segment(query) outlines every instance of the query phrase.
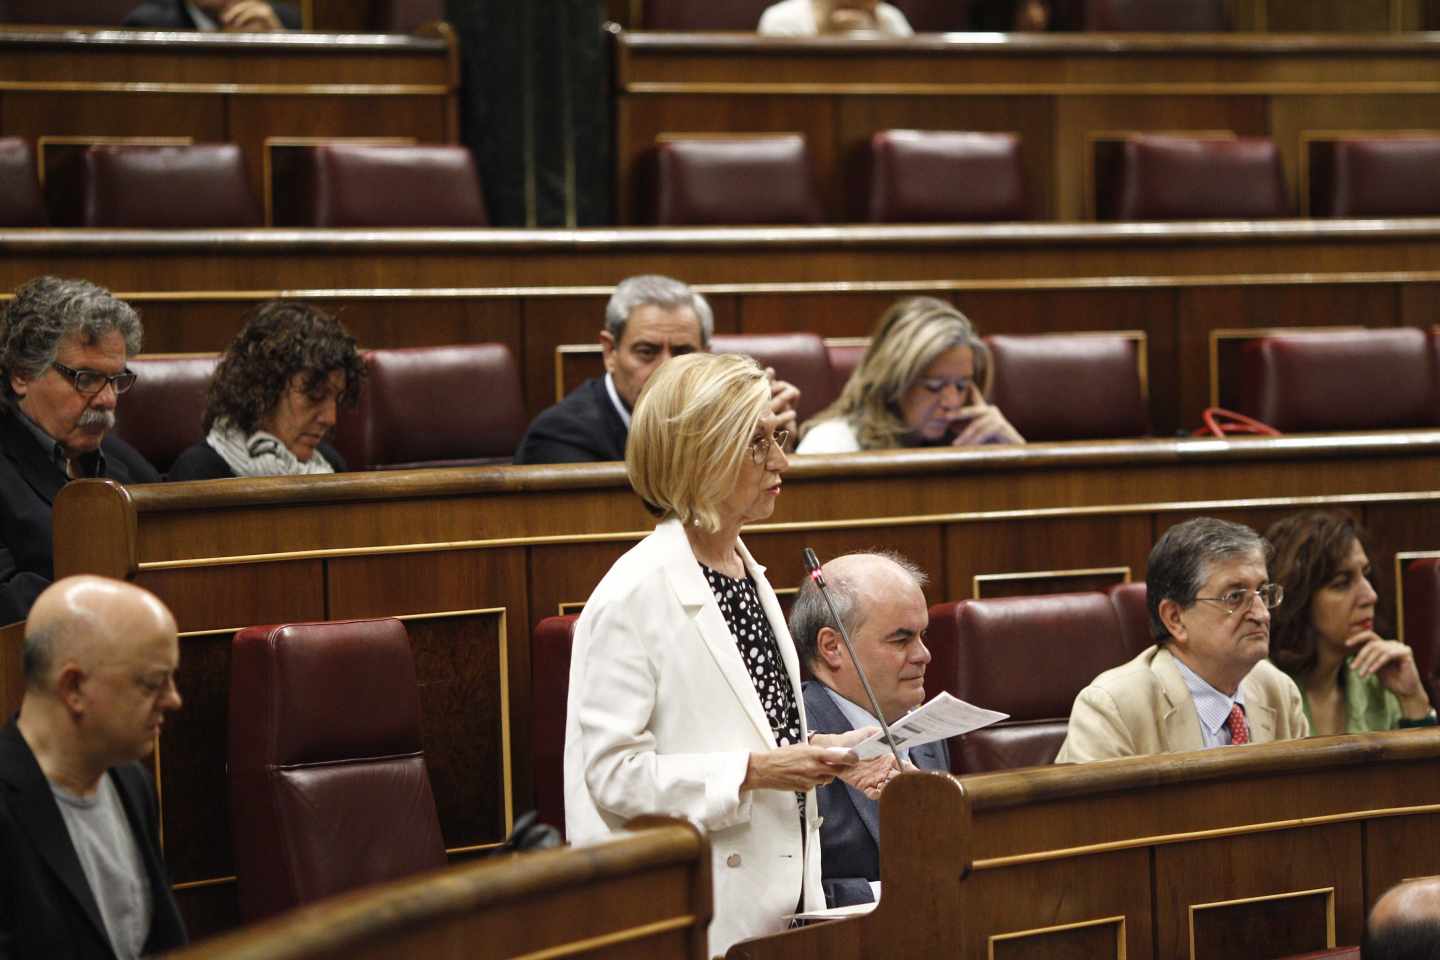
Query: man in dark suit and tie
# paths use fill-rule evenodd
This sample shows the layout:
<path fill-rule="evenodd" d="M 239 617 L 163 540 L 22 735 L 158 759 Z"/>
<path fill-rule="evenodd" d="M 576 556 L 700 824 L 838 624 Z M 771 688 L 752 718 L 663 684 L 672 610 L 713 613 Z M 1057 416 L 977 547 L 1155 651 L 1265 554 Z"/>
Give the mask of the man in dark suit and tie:
<path fill-rule="evenodd" d="M 894 723 L 925 700 L 924 675 L 931 656 L 924 641 L 928 625 L 928 609 L 922 589 L 927 579 L 918 567 L 895 554 L 861 553 L 841 556 L 824 565 L 823 570 L 836 611 L 846 626 L 887 722 Z M 801 658 L 816 679 L 803 684 L 806 718 L 812 731 L 834 733 L 876 725 L 861 682 L 819 589 L 808 579 L 802 584 L 790 618 L 790 629 Z M 872 901 L 870 882 L 879 879 L 879 819 L 877 802 L 839 779 L 817 790 L 822 823 L 822 882 L 830 906 L 843 906 Z M 920 769 L 949 771 L 949 752 L 944 740 L 909 749 L 906 759 Z"/>

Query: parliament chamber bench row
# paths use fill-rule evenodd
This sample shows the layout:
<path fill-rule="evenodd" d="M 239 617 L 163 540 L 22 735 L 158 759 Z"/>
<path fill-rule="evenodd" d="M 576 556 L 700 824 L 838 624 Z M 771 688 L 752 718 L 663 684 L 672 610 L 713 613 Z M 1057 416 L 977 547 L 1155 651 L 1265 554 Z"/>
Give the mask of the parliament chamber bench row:
<path fill-rule="evenodd" d="M 0 227 L 78 227 L 173 229 L 279 226 L 342 227 L 480 227 L 489 224 L 480 182 L 470 150 L 457 145 L 339 141 L 298 145 L 266 140 L 264 162 L 265 197 L 263 206 L 250 186 L 245 156 L 236 144 L 190 144 L 182 138 L 103 139 L 90 143 L 83 137 L 39 138 L 44 164 L 37 181 L 37 162 L 29 143 L 18 137 L 0 138 Z"/>
<path fill-rule="evenodd" d="M 340 413 L 333 442 L 351 469 L 398 469 L 510 462 L 528 423 L 519 374 L 510 350 L 502 343 L 368 350 L 363 354 L 367 374 L 356 409 Z M 1284 432 L 1440 427 L 1440 333 L 1404 329 L 1280 334 L 1245 340 L 1238 361 L 1236 410 Z M 1028 336 L 988 335 L 995 382 L 990 398 L 1027 441 L 1044 441 L 1139 437 L 1149 434 L 1148 367 L 1143 334 L 1134 331 Z M 219 356 L 203 355 L 140 355 L 130 365 L 140 376 L 121 406 L 117 431 L 163 474 L 186 448 L 201 440 L 206 393 Z M 747 354 L 802 390 L 796 413 L 803 424 L 835 400 L 865 351 L 865 340 L 827 342 L 813 334 L 715 335 L 714 351 Z M 563 347 L 556 355 L 556 399 L 577 384 L 580 373 L 599 373 L 597 347 Z M 1377 381 L 1388 384 L 1378 395 L 1369 386 Z"/>
<path fill-rule="evenodd" d="M 306 0 L 298 5 L 305 30 L 340 31 L 360 31 L 401 34 L 410 33 L 423 25 L 445 19 L 444 0 L 366 0 L 363 4 L 339 0 Z M 139 0 L 0 0 L 0 25 L 58 25 L 96 27 L 119 27 L 127 16 L 140 5 Z"/>
<path fill-rule="evenodd" d="M 532 629 L 545 616 L 577 612 L 610 565 L 653 526 L 617 464 L 532 467 L 503 466 L 121 487 L 99 480 L 68 484 L 55 506 L 55 574 L 92 573 L 134 580 L 166 601 L 180 624 L 183 714 L 164 727 L 155 755 L 168 864 L 192 930 L 218 930 L 238 923 L 232 840 L 212 826 L 229 818 L 226 761 L 232 636 L 247 624 L 396 617 L 404 623 L 415 653 L 424 751 L 447 850 L 458 859 L 503 841 L 517 813 L 533 807 Z M 1234 440 L 1107 441 L 935 451 L 900 451 L 795 459 L 772 521 L 745 531 L 745 541 L 782 594 L 800 581 L 803 545 L 826 557 L 875 546 L 898 550 L 932 575 L 926 602 L 1098 589 L 1129 578 L 1142 581 L 1149 548 L 1168 525 L 1202 512 L 1261 528 L 1299 510 L 1336 506 L 1354 511 L 1374 535 L 1374 557 L 1398 557 L 1374 570 L 1382 620 L 1406 600 L 1397 590 L 1406 566 L 1434 553 L 1440 540 L 1433 476 L 1440 467 L 1440 431 Z M 1 707 L 15 702 L 19 647 L 0 644 L 9 689 Z"/>

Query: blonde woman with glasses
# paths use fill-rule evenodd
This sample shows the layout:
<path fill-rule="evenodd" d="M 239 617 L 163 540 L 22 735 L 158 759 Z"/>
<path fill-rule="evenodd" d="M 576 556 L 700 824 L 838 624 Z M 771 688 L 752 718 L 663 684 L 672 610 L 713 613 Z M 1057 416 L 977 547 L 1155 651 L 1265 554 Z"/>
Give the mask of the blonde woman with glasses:
<path fill-rule="evenodd" d="M 627 442 L 626 471 L 634 489 L 660 521 L 655 531 L 621 557 L 593 591 L 576 625 L 573 641 L 564 760 L 567 834 L 572 843 L 597 839 L 644 814 L 680 814 L 698 821 L 710 834 L 715 909 L 706 956 L 722 955 L 736 941 L 782 930 L 787 914 L 822 906 L 818 809 L 814 789 L 840 775 L 873 795 L 890 771 L 874 761 L 859 765 L 850 745 L 875 730 L 811 737 L 803 715 L 798 658 L 775 594 L 739 536 L 741 526 L 771 516 L 789 464 L 765 372 L 748 357 L 695 353 L 668 360 L 648 381 L 637 404 Z"/>
<path fill-rule="evenodd" d="M 839 453 L 902 447 L 1025 443 L 1023 438 L 996 407 L 987 402 L 993 373 L 989 352 L 967 318 L 950 304 L 928 296 L 897 301 L 879 320 L 863 358 L 836 401 L 803 426 L 797 453 Z"/>

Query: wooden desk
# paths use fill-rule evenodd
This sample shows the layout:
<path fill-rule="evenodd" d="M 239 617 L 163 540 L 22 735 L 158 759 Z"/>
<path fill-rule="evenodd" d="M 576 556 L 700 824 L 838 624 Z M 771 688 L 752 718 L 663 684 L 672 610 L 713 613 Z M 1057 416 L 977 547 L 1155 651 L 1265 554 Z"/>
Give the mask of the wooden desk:
<path fill-rule="evenodd" d="M 873 914 L 737 944 L 727 955 L 732 960 L 959 957 L 968 960 L 1057 957 L 1156 957 L 1201 960 L 1280 956 L 1360 942 L 1366 909 L 1389 887 L 1401 879 L 1440 874 L 1440 732 L 1429 730 L 1325 738 L 961 778 L 921 773 L 902 775 L 881 796 L 883 897 Z"/>
<path fill-rule="evenodd" d="M 707 959 L 706 931 L 712 912 L 709 842 L 698 828 L 688 822 L 663 817 L 634 822 L 629 830 L 594 845 L 534 852 L 445 870 L 322 901 L 252 927 L 166 955 L 177 960 L 323 960 L 376 960 L 400 957 L 424 957 L 428 960 L 483 960 L 518 957 L 592 957 L 603 948 L 607 957 Z"/>
<path fill-rule="evenodd" d="M 417 652 L 424 743 L 447 846 L 456 856 L 501 841 L 517 812 L 532 805 L 530 632 L 542 617 L 578 609 L 615 558 L 651 529 L 651 521 L 626 484 L 621 466 L 502 467 L 139 486 L 85 480 L 65 486 L 56 503 L 56 575 L 86 572 L 128 578 L 156 592 L 174 610 L 183 635 L 179 685 L 185 711 L 163 730 L 157 753 L 167 860 L 188 918 L 197 931 L 234 924 L 233 869 L 226 823 L 225 756 L 230 638 L 237 629 L 255 623 L 382 616 L 402 616 Z M 1036 592 L 1095 587 L 1098 577 L 1143 579 L 1147 552 L 1161 530 L 1196 513 L 1216 514 L 1261 528 L 1301 507 L 1341 503 L 1357 513 L 1375 536 L 1376 584 L 1386 606 L 1393 606 L 1393 552 L 1440 549 L 1440 431 L 1264 440 L 1079 443 L 951 451 L 905 451 L 796 459 L 772 521 L 747 530 L 746 541 L 780 591 L 792 590 L 802 579 L 801 548 L 809 544 L 823 556 L 882 545 L 902 552 L 931 574 L 928 602 L 1015 590 Z"/>
<path fill-rule="evenodd" d="M 315 300 L 336 310 L 365 346 L 402 346 L 490 340 L 508 343 L 521 365 L 531 414 L 554 402 L 554 350 L 561 344 L 595 342 L 606 300 L 620 278 L 641 273 L 663 272 L 693 282 L 713 300 L 719 332 L 764 333 L 806 329 L 827 336 L 865 336 L 886 307 L 898 297 L 925 293 L 953 299 L 987 334 L 1140 328 L 1147 333 L 1153 422 L 1159 436 L 1196 424 L 1210 400 L 1210 334 L 1215 329 L 1348 324 L 1429 326 L 1440 308 L 1440 218 L 1410 220 L 1098 225 L 1072 224 L 772 229 L 517 231 L 0 231 L 0 290 L 8 291 L 41 272 L 87 277 L 137 303 L 146 324 L 145 349 L 152 352 L 216 351 L 224 347 L 253 303 L 281 295 Z"/>
<path fill-rule="evenodd" d="M 1440 86 L 1440 40 L 1421 34 L 1370 36 L 948 34 L 893 40 L 759 38 L 748 34 L 620 33 L 616 37 L 617 96 L 615 114 L 616 199 L 622 223 L 637 222 L 637 161 L 661 134 L 732 132 L 796 132 L 805 134 L 823 199 L 833 220 L 854 219 L 846 200 L 862 194 L 853 166 L 857 152 L 876 130 L 902 128 L 1012 131 L 1022 135 L 1027 185 L 1036 218 L 1070 220 L 1093 217 L 1088 191 L 1091 144 L 1096 137 L 1122 131 L 1225 131 L 1276 139 L 1292 192 L 1301 182 L 1301 140 L 1308 131 L 1434 129 Z"/>
<path fill-rule="evenodd" d="M 383 35 L 282 33 L 241 35 L 81 29 L 51 30 L 31 29 L 0 32 L 0 135 L 19 135 L 34 143 L 42 137 L 190 137 L 196 142 L 235 142 L 243 148 L 256 198 L 264 199 L 266 138 L 409 137 L 425 143 L 458 141 L 458 50 L 447 26 L 439 36 L 426 38 Z"/>

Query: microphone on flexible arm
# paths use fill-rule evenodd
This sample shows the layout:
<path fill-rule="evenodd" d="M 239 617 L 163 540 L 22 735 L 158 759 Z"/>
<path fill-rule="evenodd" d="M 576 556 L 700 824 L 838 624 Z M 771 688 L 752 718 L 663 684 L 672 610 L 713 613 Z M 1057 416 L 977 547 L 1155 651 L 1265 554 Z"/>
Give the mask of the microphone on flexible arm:
<path fill-rule="evenodd" d="M 803 551 L 804 564 L 808 575 L 818 588 L 823 597 L 842 638 L 882 732 L 884 739 L 890 748 L 900 769 L 904 770 L 904 764 L 868 678 L 857 657 L 849 634 L 828 593 L 828 588 L 818 558 L 811 548 L 805 547 Z"/>

